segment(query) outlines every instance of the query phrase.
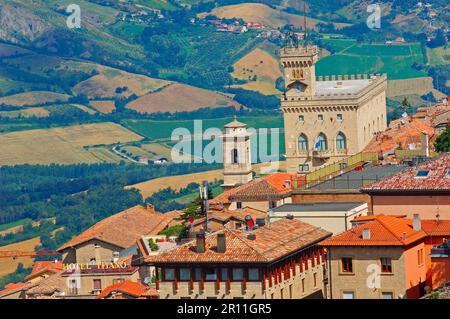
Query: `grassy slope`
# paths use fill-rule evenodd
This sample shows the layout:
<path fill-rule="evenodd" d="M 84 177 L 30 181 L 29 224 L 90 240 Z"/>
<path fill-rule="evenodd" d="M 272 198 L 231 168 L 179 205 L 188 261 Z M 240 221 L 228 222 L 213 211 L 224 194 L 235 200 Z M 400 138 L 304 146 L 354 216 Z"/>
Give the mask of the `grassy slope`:
<path fill-rule="evenodd" d="M 426 76 L 426 72 L 415 70 L 411 66 L 414 62 L 423 63 L 423 58 L 419 44 L 392 45 L 380 44 L 359 44 L 352 40 L 342 39 L 327 39 L 323 41 L 334 47 L 337 53 L 322 59 L 317 63 L 317 75 L 330 75 L 347 74 L 370 73 L 387 73 L 389 79 L 400 79 Z"/>

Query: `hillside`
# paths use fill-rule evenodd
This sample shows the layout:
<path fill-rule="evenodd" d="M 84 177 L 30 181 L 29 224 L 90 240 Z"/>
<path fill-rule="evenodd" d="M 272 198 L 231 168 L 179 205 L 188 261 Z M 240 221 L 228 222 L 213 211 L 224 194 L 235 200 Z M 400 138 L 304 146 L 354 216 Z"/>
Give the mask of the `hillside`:
<path fill-rule="evenodd" d="M 171 84 L 155 93 L 147 94 L 127 104 L 126 107 L 137 111 L 141 113 L 148 113 L 167 112 L 171 113 L 185 111 L 192 111 L 202 107 L 234 106 L 235 108 L 239 108 L 239 104 L 226 95 L 182 84 Z"/>

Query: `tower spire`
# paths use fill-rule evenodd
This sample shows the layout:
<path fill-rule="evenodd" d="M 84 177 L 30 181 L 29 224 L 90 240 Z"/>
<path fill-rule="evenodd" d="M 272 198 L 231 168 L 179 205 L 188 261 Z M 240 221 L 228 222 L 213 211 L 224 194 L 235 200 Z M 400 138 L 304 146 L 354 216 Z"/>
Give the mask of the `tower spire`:
<path fill-rule="evenodd" d="M 303 42 L 306 48 L 306 50 L 308 49 L 307 46 L 307 28 L 306 11 L 306 2 L 303 3 L 304 19 L 304 27 Z"/>

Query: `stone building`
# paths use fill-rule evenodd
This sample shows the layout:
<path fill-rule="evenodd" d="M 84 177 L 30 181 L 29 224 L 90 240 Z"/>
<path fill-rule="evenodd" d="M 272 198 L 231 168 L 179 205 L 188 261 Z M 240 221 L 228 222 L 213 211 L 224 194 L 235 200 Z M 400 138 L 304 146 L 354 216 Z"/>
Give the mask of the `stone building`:
<path fill-rule="evenodd" d="M 356 75 L 320 76 L 316 78 L 315 65 L 318 60 L 319 51 L 317 46 L 309 45 L 305 46 L 286 46 L 280 51 L 281 63 L 284 68 L 285 92 L 281 98 L 281 109 L 284 115 L 284 123 L 287 167 L 287 171 L 291 173 L 305 173 L 362 151 L 366 145 L 377 132 L 383 131 L 387 128 L 386 111 L 386 87 L 387 79 L 386 75 Z"/>
<path fill-rule="evenodd" d="M 441 244 L 450 238 L 449 220 L 421 220 L 419 214 L 415 214 L 412 219 L 401 216 L 380 215 L 364 216 L 355 219 L 355 228 L 339 234 L 320 243 L 327 251 L 329 275 L 329 298 L 334 299 L 397 299 L 402 298 L 415 299 L 424 295 L 427 286 L 434 287 L 439 283 L 448 281 L 450 273 L 443 274 L 441 265 L 429 255 L 435 246 Z"/>
<path fill-rule="evenodd" d="M 286 218 L 252 231 L 225 229 L 208 235 L 198 234 L 196 239 L 164 253 L 146 258 L 145 263 L 156 267 L 161 276 L 156 276 L 156 289 L 160 292 L 160 299 L 204 299 L 208 298 L 221 299 L 283 299 L 324 298 L 325 250 L 318 248 L 317 244 L 332 235 L 327 231 L 300 221 Z"/>
<path fill-rule="evenodd" d="M 142 235 L 155 235 L 170 226 L 175 217 L 160 213 L 155 211 L 152 205 L 145 206 L 137 205 L 100 221 L 82 233 L 61 246 L 58 250 L 62 255 L 63 264 L 80 263 L 87 263 L 94 264 L 102 262 L 113 262 L 124 256 L 131 255 L 136 251 L 135 243 Z"/>

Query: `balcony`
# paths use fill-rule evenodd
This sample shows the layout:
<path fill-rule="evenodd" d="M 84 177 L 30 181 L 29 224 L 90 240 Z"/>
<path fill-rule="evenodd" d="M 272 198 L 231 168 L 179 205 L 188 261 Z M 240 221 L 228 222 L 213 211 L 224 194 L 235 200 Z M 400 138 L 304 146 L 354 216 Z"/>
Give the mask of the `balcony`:
<path fill-rule="evenodd" d="M 342 148 L 344 149 L 336 149 L 336 155 L 347 155 L 348 151 L 348 149 L 346 148 Z"/>
<path fill-rule="evenodd" d="M 325 158 L 329 158 L 332 154 L 333 153 L 332 150 L 328 149 L 326 150 L 314 150 L 312 154 L 314 158 L 320 158 L 324 159 Z"/>

